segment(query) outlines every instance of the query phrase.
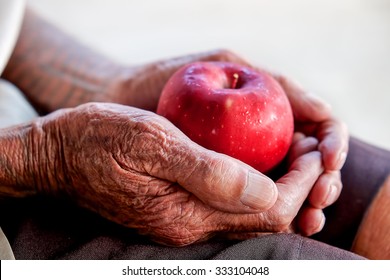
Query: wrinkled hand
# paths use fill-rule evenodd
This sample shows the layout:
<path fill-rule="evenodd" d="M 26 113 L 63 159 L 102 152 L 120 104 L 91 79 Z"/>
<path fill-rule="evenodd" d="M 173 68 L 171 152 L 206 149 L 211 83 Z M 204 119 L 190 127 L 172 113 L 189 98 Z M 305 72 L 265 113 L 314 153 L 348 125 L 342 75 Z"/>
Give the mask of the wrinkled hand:
<path fill-rule="evenodd" d="M 291 151 L 292 158 L 296 158 L 295 154 L 310 149 L 318 148 L 321 153 L 325 170 L 317 181 L 308 198 L 309 204 L 302 209 L 296 221 L 298 225 L 297 230 L 304 235 L 311 235 L 321 230 L 320 224 L 324 225 L 325 218 L 322 210 L 336 201 L 342 189 L 340 171 L 345 161 L 348 150 L 348 142 L 349 138 L 346 126 L 334 117 L 329 106 L 314 96 L 307 93 L 298 85 L 286 77 L 274 74 L 273 76 L 279 81 L 289 98 L 294 113 L 296 130 L 295 141 L 304 140 L 299 146 L 298 151 Z M 233 53 L 225 50 L 219 50 L 162 61 L 143 66 L 131 71 L 134 78 L 125 84 L 125 92 L 130 92 L 134 94 L 126 94 L 119 90 L 121 96 L 120 103 L 133 105 L 151 110 L 155 110 L 162 89 L 168 79 L 177 69 L 186 64 L 195 61 L 226 61 L 251 66 L 250 63 Z M 304 135 L 313 136 L 305 139 Z"/>
<path fill-rule="evenodd" d="M 41 191 L 59 195 L 64 193 L 80 205 L 98 213 L 104 217 L 125 226 L 138 229 L 141 234 L 146 234 L 158 242 L 170 245 L 180 246 L 206 239 L 215 234 L 228 231 L 244 235 L 248 232 L 270 232 L 291 231 L 293 221 L 316 181 L 323 170 L 320 153 L 302 144 L 307 138 L 298 139 L 291 148 L 294 152 L 289 172 L 275 183 L 268 178 L 247 165 L 228 156 L 207 150 L 196 144 L 165 119 L 153 113 L 121 105 L 100 103 L 90 103 L 75 108 L 57 111 L 34 122 L 30 144 L 35 156 L 31 170 L 36 170 L 35 182 Z"/>

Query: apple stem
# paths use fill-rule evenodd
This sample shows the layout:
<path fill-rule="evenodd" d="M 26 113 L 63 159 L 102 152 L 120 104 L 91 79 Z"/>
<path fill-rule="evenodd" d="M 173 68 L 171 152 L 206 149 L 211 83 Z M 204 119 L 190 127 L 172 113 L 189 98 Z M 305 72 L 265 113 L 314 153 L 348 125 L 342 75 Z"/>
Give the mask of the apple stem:
<path fill-rule="evenodd" d="M 235 89 L 237 86 L 239 75 L 236 73 L 233 74 L 233 79 L 231 87 L 233 89 Z"/>

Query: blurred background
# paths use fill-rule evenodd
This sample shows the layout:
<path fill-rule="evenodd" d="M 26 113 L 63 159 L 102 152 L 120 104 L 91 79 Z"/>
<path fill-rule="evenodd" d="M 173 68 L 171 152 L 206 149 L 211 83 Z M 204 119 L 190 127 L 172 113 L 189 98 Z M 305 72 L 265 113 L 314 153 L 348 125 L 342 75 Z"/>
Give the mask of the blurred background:
<path fill-rule="evenodd" d="M 62 1 L 41 0 L 29 0 L 29 4 L 45 17 L 87 45 L 122 63 L 139 64 L 165 58 L 219 48 L 226 48 L 236 52 L 258 66 L 288 75 L 298 81 L 309 91 L 328 101 L 332 106 L 336 115 L 344 120 L 348 125 L 352 135 L 379 146 L 390 149 L 390 129 L 388 123 L 390 117 L 390 0 L 384 0 L 198 0 L 194 1 L 172 0 L 157 1 L 147 0 L 73 0 Z"/>

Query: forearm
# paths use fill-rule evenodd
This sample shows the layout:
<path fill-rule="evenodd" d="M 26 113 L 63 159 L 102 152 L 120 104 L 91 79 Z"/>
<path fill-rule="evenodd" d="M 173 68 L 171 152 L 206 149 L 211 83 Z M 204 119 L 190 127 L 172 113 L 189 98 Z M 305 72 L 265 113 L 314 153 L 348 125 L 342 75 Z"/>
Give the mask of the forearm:
<path fill-rule="evenodd" d="M 21 125 L 23 126 L 18 126 L 0 130 L 0 197 L 23 197 L 35 194 L 34 181 L 31 176 L 32 170 L 28 167 L 32 157 L 28 154 L 27 150 L 29 140 L 28 140 L 31 129 L 31 125 Z"/>
<path fill-rule="evenodd" d="M 4 72 L 3 77 L 18 86 L 26 95 L 37 109 L 44 113 L 50 112 L 63 107 L 73 107 L 89 101 L 115 101 L 112 96 L 117 85 L 117 79 L 121 78 L 123 67 L 83 46 L 60 30 L 40 18 L 31 10 L 27 9 L 20 35 L 13 54 Z"/>

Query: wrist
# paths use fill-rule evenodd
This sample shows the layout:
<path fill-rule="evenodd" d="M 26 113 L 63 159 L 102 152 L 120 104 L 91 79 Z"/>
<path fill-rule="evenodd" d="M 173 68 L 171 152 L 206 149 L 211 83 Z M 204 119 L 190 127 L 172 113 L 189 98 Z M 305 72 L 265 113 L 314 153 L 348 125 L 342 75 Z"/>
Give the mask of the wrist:
<path fill-rule="evenodd" d="M 45 127 L 48 121 L 47 117 L 35 119 L 29 123 L 0 130 L 0 197 L 26 197 L 40 193 L 55 194 L 61 186 L 65 185 L 66 181 L 63 170 L 63 162 L 60 143 L 61 143 L 60 135 L 59 131 L 54 129 L 49 130 Z"/>
<path fill-rule="evenodd" d="M 24 197 L 33 195 L 37 193 L 32 177 L 28 174 L 31 172 L 28 165 L 31 156 L 28 151 L 26 143 L 27 144 L 31 128 L 31 125 L 20 125 L 0 130 L 0 197 Z"/>
<path fill-rule="evenodd" d="M 38 118 L 32 121 L 25 142 L 26 149 L 28 154 L 26 166 L 26 183 L 33 186 L 37 193 L 56 195 L 67 183 L 66 171 L 64 173 L 65 163 L 64 154 L 62 150 L 63 138 L 60 130 L 56 124 L 58 117 L 66 114 L 67 109 L 61 109 L 45 117 Z"/>

